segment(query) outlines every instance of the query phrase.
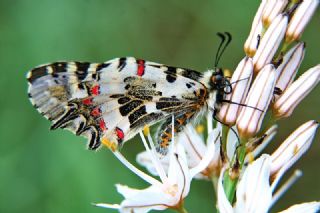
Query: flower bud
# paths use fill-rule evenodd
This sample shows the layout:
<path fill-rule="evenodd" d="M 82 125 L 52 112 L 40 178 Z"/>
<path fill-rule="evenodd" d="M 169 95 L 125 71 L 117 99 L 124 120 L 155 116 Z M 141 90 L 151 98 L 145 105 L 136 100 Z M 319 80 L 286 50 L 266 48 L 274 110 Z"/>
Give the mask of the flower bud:
<path fill-rule="evenodd" d="M 281 89 L 281 91 L 284 91 L 291 83 L 295 77 L 299 67 L 304 57 L 305 51 L 305 44 L 304 42 L 300 42 L 288 51 L 283 58 L 283 60 L 279 67 L 276 69 L 277 79 L 276 83 L 276 87 Z"/>
<path fill-rule="evenodd" d="M 287 88 L 274 104 L 273 107 L 273 112 L 275 116 L 279 118 L 283 117 L 287 117 L 291 115 L 296 106 L 304 99 L 318 83 L 320 79 L 320 65 L 318 65 L 310 69 L 303 74 Z"/>
<path fill-rule="evenodd" d="M 239 133 L 240 137 L 251 137 L 255 135 L 260 129 L 262 121 L 267 110 L 273 95 L 274 88 L 275 82 L 275 69 L 273 65 L 269 64 L 264 67 L 258 74 L 250 90 L 245 102 L 246 107 L 243 107 L 237 120 L 237 126 Z"/>
<path fill-rule="evenodd" d="M 234 125 L 240 110 L 240 106 L 244 101 L 251 83 L 251 81 L 253 73 L 253 66 L 252 59 L 247 57 L 245 57 L 239 64 L 236 69 L 231 79 L 232 89 L 232 93 L 227 95 L 224 99 L 229 100 L 233 103 L 227 103 L 223 104 L 217 115 L 220 121 L 231 126 Z"/>
<path fill-rule="evenodd" d="M 267 27 L 269 26 L 276 16 L 280 14 L 286 6 L 288 4 L 288 0 L 268 0 L 268 3 L 267 3 L 262 16 L 262 21 L 264 26 Z"/>
<path fill-rule="evenodd" d="M 289 44 L 291 42 L 299 39 L 304 29 L 314 14 L 319 3 L 319 0 L 303 0 L 294 13 L 294 14 L 289 23 L 288 28 L 286 32 L 286 40 Z"/>
<path fill-rule="evenodd" d="M 260 5 L 255 16 L 252 24 L 250 33 L 244 45 L 244 50 L 248 57 L 253 57 L 258 47 L 259 40 L 259 36 L 261 35 L 263 28 L 262 21 L 261 23 L 262 12 L 263 12 L 267 2 L 267 0 L 262 0 Z"/>
<path fill-rule="evenodd" d="M 287 16 L 283 14 L 279 14 L 272 22 L 270 26 L 263 37 L 262 38 L 260 42 L 260 44 L 253 58 L 254 67 L 254 71 L 257 72 L 265 65 L 269 63 L 270 63 L 280 44 L 284 36 L 287 26 L 288 21 L 288 17 Z"/>
<path fill-rule="evenodd" d="M 307 151 L 310 146 L 318 128 L 320 124 L 313 120 L 311 120 L 302 125 L 291 134 L 279 147 L 271 156 L 272 163 L 271 170 L 271 174 L 275 180 L 271 185 L 276 185 L 279 180 L 284 173 Z"/>

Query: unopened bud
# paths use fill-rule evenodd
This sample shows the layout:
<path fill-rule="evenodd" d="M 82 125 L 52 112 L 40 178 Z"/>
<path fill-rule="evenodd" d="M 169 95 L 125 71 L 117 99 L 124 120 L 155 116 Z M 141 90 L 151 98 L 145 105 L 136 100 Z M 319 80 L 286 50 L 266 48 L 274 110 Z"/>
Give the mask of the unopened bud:
<path fill-rule="evenodd" d="M 248 57 L 253 57 L 258 47 L 258 46 L 260 39 L 261 34 L 263 29 L 262 21 L 261 20 L 262 14 L 266 5 L 267 1 L 268 0 L 262 0 L 260 5 L 255 16 L 252 24 L 250 33 L 244 45 L 244 50 Z"/>
<path fill-rule="evenodd" d="M 268 0 L 268 3 L 267 3 L 262 16 L 262 21 L 265 27 L 268 27 L 277 15 L 278 15 L 283 12 L 283 10 L 286 6 L 288 4 L 288 0 Z"/>
<path fill-rule="evenodd" d="M 247 57 L 240 62 L 235 71 L 232 77 L 230 82 L 232 85 L 232 93 L 228 95 L 224 98 L 232 103 L 224 103 L 219 111 L 217 115 L 220 121 L 231 126 L 234 125 L 237 118 L 240 110 L 240 105 L 238 104 L 243 104 L 243 103 L 248 92 L 248 90 L 250 86 L 253 73 L 253 66 L 252 59 Z"/>
<path fill-rule="evenodd" d="M 237 120 L 237 126 L 240 136 L 246 138 L 254 136 L 260 129 L 264 116 L 272 98 L 274 89 L 276 75 L 274 65 L 270 64 L 264 67 L 258 74 L 250 90 L 245 102 L 246 106 L 242 108 L 239 116 Z"/>
<path fill-rule="evenodd" d="M 311 120 L 302 125 L 291 134 L 279 147 L 271 156 L 272 162 L 271 170 L 271 174 L 277 173 L 281 170 L 282 174 L 288 169 L 307 151 L 310 146 L 318 128 L 319 124 L 315 121 Z"/>
<path fill-rule="evenodd" d="M 320 65 L 317 65 L 317 66 L 310 69 L 303 74 L 286 89 L 273 105 L 273 112 L 275 116 L 279 118 L 283 117 L 287 117 L 291 115 L 296 106 L 304 99 L 319 82 L 320 78 Z"/>
<path fill-rule="evenodd" d="M 254 72 L 259 72 L 263 66 L 269 63 L 270 63 L 276 52 L 280 44 L 283 39 L 287 26 L 288 21 L 288 17 L 287 16 L 283 14 L 279 14 L 272 22 L 265 34 L 262 38 L 259 46 L 253 58 L 254 68 Z"/>
<path fill-rule="evenodd" d="M 284 91 L 291 83 L 294 79 L 302 61 L 304 57 L 305 51 L 305 44 L 304 42 L 300 42 L 288 51 L 283 58 L 283 60 L 279 67 L 278 67 L 276 71 L 277 75 L 276 87 L 281 89 L 281 91 Z"/>
<path fill-rule="evenodd" d="M 311 19 L 316 10 L 319 3 L 319 0 L 303 0 L 296 10 L 288 25 L 288 28 L 286 32 L 286 40 L 288 43 L 299 39 L 304 29 Z"/>

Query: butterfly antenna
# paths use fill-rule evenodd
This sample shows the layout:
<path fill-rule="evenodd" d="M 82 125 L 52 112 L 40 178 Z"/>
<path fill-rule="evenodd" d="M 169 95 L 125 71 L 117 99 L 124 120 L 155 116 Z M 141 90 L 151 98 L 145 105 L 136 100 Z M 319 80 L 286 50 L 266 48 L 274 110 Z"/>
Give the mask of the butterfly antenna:
<path fill-rule="evenodd" d="M 226 49 L 226 48 L 230 43 L 232 41 L 232 37 L 230 33 L 228 32 L 220 33 L 219 31 L 217 34 L 221 39 L 221 41 L 218 48 L 215 59 L 215 67 L 217 67 L 219 63 L 221 57 Z"/>
<path fill-rule="evenodd" d="M 233 104 L 245 107 L 251 108 L 257 110 L 261 112 L 263 112 L 265 111 L 260 109 L 256 107 L 255 107 L 240 103 L 235 102 L 228 100 L 221 100 L 221 102 L 232 104 Z"/>
<path fill-rule="evenodd" d="M 226 124 L 219 120 L 216 116 L 217 110 L 214 110 L 213 113 L 213 119 L 218 122 L 222 124 L 223 125 L 228 126 L 230 129 L 235 135 L 237 139 L 239 145 L 240 143 L 240 138 L 237 132 L 230 126 Z"/>

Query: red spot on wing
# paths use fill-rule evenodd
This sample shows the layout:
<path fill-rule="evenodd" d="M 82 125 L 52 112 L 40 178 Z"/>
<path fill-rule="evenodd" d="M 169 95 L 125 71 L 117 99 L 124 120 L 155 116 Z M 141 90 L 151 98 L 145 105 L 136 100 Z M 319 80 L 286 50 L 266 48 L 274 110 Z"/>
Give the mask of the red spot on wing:
<path fill-rule="evenodd" d="M 121 128 L 116 127 L 116 129 L 115 129 L 117 137 L 121 140 L 124 138 L 124 134 L 123 130 L 119 129 Z"/>
<path fill-rule="evenodd" d="M 82 100 L 82 103 L 85 105 L 91 105 L 92 103 L 92 98 L 86 98 Z"/>
<path fill-rule="evenodd" d="M 145 71 L 145 61 L 140 59 L 138 60 L 137 61 L 138 65 L 137 74 L 139 76 L 143 76 Z"/>
<path fill-rule="evenodd" d="M 100 107 L 98 107 L 94 108 L 91 112 L 91 115 L 95 117 L 97 117 L 101 115 L 101 112 Z"/>
<path fill-rule="evenodd" d="M 91 94 L 94 95 L 99 95 L 100 93 L 100 86 L 98 85 L 96 85 L 92 87 L 91 90 Z"/>
<path fill-rule="evenodd" d="M 107 129 L 104 119 L 101 118 L 99 121 L 99 126 L 102 131 L 106 131 Z"/>

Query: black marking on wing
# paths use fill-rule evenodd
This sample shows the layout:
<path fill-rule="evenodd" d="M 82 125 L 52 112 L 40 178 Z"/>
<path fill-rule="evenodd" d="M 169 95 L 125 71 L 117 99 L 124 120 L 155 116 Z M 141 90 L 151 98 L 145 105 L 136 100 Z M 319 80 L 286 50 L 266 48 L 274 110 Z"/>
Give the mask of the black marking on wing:
<path fill-rule="evenodd" d="M 63 62 L 56 62 L 50 65 L 53 71 L 53 73 L 56 73 L 67 72 L 67 64 L 69 63 Z"/>
<path fill-rule="evenodd" d="M 75 62 L 76 68 L 76 72 L 75 72 L 79 80 L 79 81 L 83 81 L 86 77 L 88 73 L 88 69 L 89 69 L 91 63 L 85 62 Z"/>
<path fill-rule="evenodd" d="M 35 68 L 31 71 L 30 71 L 31 73 L 29 78 L 28 79 L 29 82 L 32 83 L 37 79 L 46 75 L 47 75 L 47 66 L 42 66 L 40 67 Z"/>
<path fill-rule="evenodd" d="M 177 73 L 176 75 L 177 71 L 176 68 L 171 66 L 167 66 L 167 70 L 163 72 L 167 74 L 166 76 L 166 80 L 170 83 L 171 83 L 175 82 L 177 78 Z"/>
<path fill-rule="evenodd" d="M 88 128 L 90 132 L 91 135 L 90 140 L 88 145 L 88 149 L 93 150 L 98 149 L 96 148 L 100 147 L 100 136 L 99 132 L 96 127 L 92 126 L 89 126 Z"/>
<path fill-rule="evenodd" d="M 199 79 L 203 77 L 203 74 L 199 72 L 189 69 L 183 69 L 183 72 L 182 70 L 181 75 L 187 78 L 194 79 L 192 80 L 199 81 Z"/>
<path fill-rule="evenodd" d="M 175 82 L 177 77 L 173 75 L 169 74 L 167 74 L 166 79 L 169 83 L 171 83 Z"/>
<path fill-rule="evenodd" d="M 112 63 L 101 63 L 96 67 L 96 71 L 98 72 L 105 68 L 106 68 Z"/>
<path fill-rule="evenodd" d="M 121 104 L 121 105 L 126 103 L 130 101 L 131 99 L 130 98 L 125 96 L 126 97 L 122 97 L 118 99 L 118 103 Z"/>
<path fill-rule="evenodd" d="M 149 64 L 147 65 L 155 68 L 162 68 L 160 67 L 164 65 L 153 64 Z"/>
<path fill-rule="evenodd" d="M 177 68 L 171 66 L 167 66 L 166 65 L 167 69 L 168 70 L 164 71 L 167 75 L 168 74 L 176 75 L 177 71 Z"/>
<path fill-rule="evenodd" d="M 114 94 L 109 96 L 111 97 L 109 98 L 119 98 L 124 97 L 124 94 Z"/>
<path fill-rule="evenodd" d="M 132 124 L 137 120 L 148 113 L 146 111 L 146 106 L 142 105 L 142 106 L 129 115 L 128 117 L 130 124 Z"/>
<path fill-rule="evenodd" d="M 180 106 L 184 103 L 183 102 L 177 101 L 172 101 L 174 102 L 168 101 L 159 101 L 157 102 L 156 103 L 156 109 L 160 110 L 167 111 L 173 107 L 175 107 L 175 108 Z"/>
<path fill-rule="evenodd" d="M 120 73 L 122 70 L 126 65 L 126 59 L 127 61 L 126 57 L 121 57 L 123 58 L 119 58 L 119 62 L 118 69 Z"/>
<path fill-rule="evenodd" d="M 144 102 L 140 100 L 133 100 L 128 103 L 120 107 L 119 110 L 122 116 L 126 116 L 132 111 L 142 104 Z"/>
<path fill-rule="evenodd" d="M 132 128 L 132 129 L 144 127 L 146 124 L 150 124 L 152 122 L 157 121 L 164 117 L 164 114 L 160 112 L 158 113 L 153 113 L 155 112 L 148 114 L 144 116 L 143 116 L 134 122 L 135 123 L 130 124 L 130 128 Z"/>

